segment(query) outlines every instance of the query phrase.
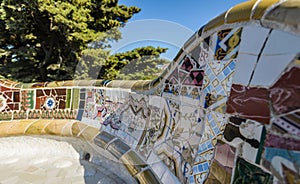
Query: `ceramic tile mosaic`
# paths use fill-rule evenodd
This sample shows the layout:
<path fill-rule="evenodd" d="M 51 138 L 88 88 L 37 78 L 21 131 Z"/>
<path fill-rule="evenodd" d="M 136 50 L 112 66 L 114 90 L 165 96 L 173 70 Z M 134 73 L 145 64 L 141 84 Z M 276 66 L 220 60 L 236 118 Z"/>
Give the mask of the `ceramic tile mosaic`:
<path fill-rule="evenodd" d="M 245 54 L 254 55 L 258 56 L 261 51 L 263 47 L 264 43 L 268 37 L 270 33 L 270 29 L 262 28 L 264 27 L 254 26 L 246 26 L 248 27 L 244 27 L 242 32 L 241 37 L 242 42 L 241 42 L 239 50 L 239 54 Z M 238 57 L 239 62 L 244 62 L 241 58 L 240 60 L 238 55 L 237 59 Z M 255 42 L 253 42 L 253 38 L 255 38 Z M 250 71 L 252 70 L 250 69 L 249 69 Z"/>
<path fill-rule="evenodd" d="M 235 148 L 221 141 L 218 141 L 215 147 L 215 149 L 214 158 L 213 158 L 210 171 L 206 181 L 204 182 L 207 184 L 211 183 L 212 184 L 218 183 L 220 184 L 227 183 L 225 184 L 230 184 L 233 169 L 235 165 L 234 166 L 235 156 Z"/>
<path fill-rule="evenodd" d="M 288 151 L 283 149 L 273 148 L 265 148 L 265 153 L 264 158 L 266 159 L 264 163 L 266 168 L 270 169 L 268 170 L 273 170 L 274 176 L 277 177 L 279 181 L 283 179 L 280 178 L 282 178 L 286 177 L 284 175 L 286 171 L 295 173 L 294 177 L 299 178 L 299 174 L 297 173 L 297 169 L 295 166 L 299 165 L 299 163 L 298 159 L 300 155 L 299 152 L 292 151 Z M 283 181 L 284 182 L 285 178 Z"/>
<path fill-rule="evenodd" d="M 300 153 L 299 145 L 300 141 L 299 137 L 295 138 L 291 137 L 283 137 L 279 135 L 281 134 L 268 134 L 266 140 L 264 151 L 264 153 L 262 157 L 264 167 L 272 171 L 273 171 L 274 176 L 281 182 L 285 184 L 287 180 L 290 180 L 290 176 L 287 176 L 292 173 L 293 173 L 295 178 L 299 178 L 300 174 L 297 171 L 299 167 L 300 161 L 299 159 Z"/>
<path fill-rule="evenodd" d="M 181 95 L 186 97 L 195 99 L 199 99 L 200 97 L 201 86 L 203 85 L 204 71 L 202 66 L 196 61 L 192 58 L 188 56 L 186 56 L 181 60 L 179 64 L 167 78 L 164 85 L 163 96 L 171 98 L 178 98 L 177 96 Z M 172 96 L 167 95 L 172 93 Z"/>
<path fill-rule="evenodd" d="M 237 58 L 236 68 L 234 74 L 233 80 L 231 81 L 235 84 L 238 84 L 246 86 L 249 85 L 253 72 L 255 68 L 258 57 L 258 55 L 254 55 L 240 52 Z"/>
<path fill-rule="evenodd" d="M 210 46 L 214 51 L 214 60 L 218 61 L 225 60 L 235 59 L 238 55 L 239 45 L 241 41 L 241 38 L 242 28 L 235 28 L 231 29 L 227 29 L 221 30 L 216 33 L 212 36 L 210 42 L 211 40 Z"/>
<path fill-rule="evenodd" d="M 210 48 L 209 43 L 210 45 L 210 37 L 208 37 L 204 39 L 203 40 L 200 44 L 199 46 L 200 50 L 198 54 L 199 54 L 198 61 L 199 65 L 204 67 L 206 64 L 208 62 L 213 60 L 213 53 L 214 51 Z"/>
<path fill-rule="evenodd" d="M 250 85 L 253 86 L 266 86 L 268 87 L 273 85 L 276 81 L 280 75 L 293 60 L 295 56 L 294 54 L 291 54 L 287 55 L 262 55 L 259 60 L 258 62 L 251 81 L 250 80 Z M 268 73 L 266 72 L 268 71 L 272 71 L 273 72 Z"/>
<path fill-rule="evenodd" d="M 207 65 L 204 85 L 203 88 L 203 92 L 206 93 L 210 93 L 215 95 L 219 95 L 228 96 L 229 94 L 232 82 L 232 76 L 234 72 L 236 60 L 228 60 L 226 61 L 213 61 L 208 63 Z"/>
<path fill-rule="evenodd" d="M 204 129 L 202 132 L 202 137 L 201 137 L 197 153 L 195 158 L 194 163 L 193 171 L 189 177 L 189 179 L 194 181 L 196 183 L 203 183 L 208 174 L 209 168 L 211 163 L 209 162 L 212 160 L 214 153 L 214 149 L 218 138 L 219 140 L 222 136 L 222 132 L 224 131 L 224 127 L 226 122 L 226 118 L 223 114 L 211 111 L 205 111 L 205 118 L 203 119 L 204 123 Z"/>
<path fill-rule="evenodd" d="M 269 122 L 270 117 L 269 98 L 268 90 L 266 88 L 254 87 L 248 87 L 235 84 L 232 85 L 232 86 L 230 95 L 227 102 L 227 108 L 226 112 L 232 114 L 246 118 L 252 119 L 257 121 L 260 122 L 268 124 Z"/>
<path fill-rule="evenodd" d="M 294 24 L 299 16 L 300 2 L 291 0 L 283 1 L 272 1 L 263 0 L 255 2 L 247 2 L 233 8 L 212 20 L 198 31 L 185 45 L 159 78 L 153 81 L 86 81 L 39 82 L 28 84 L 24 84 L 7 80 L 0 80 L 0 135 L 7 136 L 13 130 L 29 134 L 36 133 L 80 136 L 93 142 L 125 163 L 132 176 L 139 181 L 155 183 L 159 180 L 163 183 L 265 183 L 299 183 L 300 147 L 299 141 L 300 131 L 300 79 L 300 47 L 299 26 Z M 91 129 L 102 132 L 97 135 L 88 133 Z M 43 124 L 44 120 L 50 122 Z M 297 17 L 292 19 L 286 17 Z"/>
<path fill-rule="evenodd" d="M 279 117 L 274 117 L 272 120 L 272 131 L 275 131 L 284 134 L 290 134 L 298 136 L 300 136 L 300 113 L 299 111 L 294 113 L 289 114 Z"/>
<path fill-rule="evenodd" d="M 295 55 L 299 53 L 300 40 L 299 36 L 286 32 L 279 30 L 272 30 L 265 47 L 263 51 L 263 54 L 266 55 L 283 55 L 290 54 Z"/>
<path fill-rule="evenodd" d="M 265 127 L 261 124 L 257 122 L 240 118 L 234 117 L 230 117 L 227 124 L 226 125 L 224 132 L 223 140 L 228 144 L 236 148 L 239 155 L 241 157 L 253 163 L 257 163 L 257 165 L 260 161 L 265 135 Z"/>
<path fill-rule="evenodd" d="M 273 180 L 273 178 L 271 174 L 265 171 L 259 167 L 250 163 L 243 159 L 238 157 L 236 166 L 234 174 L 233 183 L 262 183 L 271 184 Z"/>
<path fill-rule="evenodd" d="M 113 110 L 111 114 L 106 118 L 101 129 L 109 132 L 121 138 L 129 145 L 133 148 L 135 148 L 140 145 L 140 140 L 141 136 L 144 136 L 146 123 L 149 121 L 150 114 L 150 110 L 147 104 L 149 104 L 147 96 L 131 94 L 128 99 L 124 104 L 115 106 L 113 103 Z"/>
<path fill-rule="evenodd" d="M 278 114 L 290 112 L 296 110 L 300 108 L 300 91 L 299 87 L 300 83 L 299 77 L 300 79 L 300 68 L 296 67 L 294 67 L 282 75 L 278 81 L 270 88 L 270 96 L 273 107 L 275 112 Z"/>

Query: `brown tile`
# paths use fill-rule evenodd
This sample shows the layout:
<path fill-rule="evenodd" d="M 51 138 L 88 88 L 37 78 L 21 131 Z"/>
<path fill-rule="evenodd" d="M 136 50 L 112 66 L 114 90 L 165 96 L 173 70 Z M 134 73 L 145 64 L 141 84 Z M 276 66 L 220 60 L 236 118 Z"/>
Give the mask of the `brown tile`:
<path fill-rule="evenodd" d="M 54 89 L 54 91 L 55 91 L 57 95 L 66 95 L 66 89 Z"/>
<path fill-rule="evenodd" d="M 14 92 L 14 97 L 13 101 L 16 102 L 20 102 L 20 92 Z"/>
<path fill-rule="evenodd" d="M 250 87 L 243 86 L 241 85 L 233 84 L 232 86 L 230 95 L 227 102 L 227 113 L 233 114 L 241 117 L 256 120 L 256 121 L 268 124 L 270 119 L 270 114 L 268 98 L 268 92 L 266 88 Z"/>
<path fill-rule="evenodd" d="M 36 91 L 36 97 L 44 96 L 43 90 L 39 89 L 37 90 Z"/>
<path fill-rule="evenodd" d="M 273 107 L 273 108 L 277 114 L 286 113 L 300 108 L 300 87 L 299 89 L 300 83 L 300 69 L 295 67 L 283 75 L 281 77 L 270 89 L 270 96 Z"/>

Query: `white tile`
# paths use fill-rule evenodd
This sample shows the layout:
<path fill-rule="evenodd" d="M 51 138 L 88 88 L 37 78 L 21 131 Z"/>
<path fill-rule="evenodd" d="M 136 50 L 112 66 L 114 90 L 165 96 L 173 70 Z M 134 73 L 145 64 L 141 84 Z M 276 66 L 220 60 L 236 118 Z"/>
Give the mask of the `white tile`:
<path fill-rule="evenodd" d="M 268 35 L 269 31 L 269 29 L 267 29 L 259 27 L 250 26 L 248 27 L 244 27 L 242 31 L 241 40 L 240 46 L 239 53 L 245 53 L 258 55 L 258 54 L 261 50 L 263 46 L 263 44 Z"/>
<path fill-rule="evenodd" d="M 269 87 L 270 86 L 277 81 L 282 72 L 283 72 L 289 63 L 291 63 L 295 56 L 296 55 L 278 55 L 266 56 L 262 55 L 258 63 L 254 73 L 253 78 L 250 84 L 252 86 L 265 86 Z"/>
<path fill-rule="evenodd" d="M 217 32 L 215 33 L 210 37 L 209 50 L 212 55 L 213 57 L 214 55 L 217 43 L 218 35 L 217 37 Z"/>
<path fill-rule="evenodd" d="M 288 54 L 296 54 L 300 52 L 300 36 L 293 35 L 282 31 L 277 30 L 273 30 L 263 51 L 263 55 L 269 55 Z"/>
<path fill-rule="evenodd" d="M 164 174 L 162 179 L 161 180 L 163 184 L 180 184 L 180 183 L 177 177 L 175 176 L 174 175 L 170 170 L 167 170 Z"/>
<path fill-rule="evenodd" d="M 168 168 L 166 167 L 168 166 L 165 166 L 163 162 L 158 162 L 160 163 L 156 163 L 152 165 L 152 169 L 156 174 L 160 179 Z"/>
<path fill-rule="evenodd" d="M 163 98 L 159 96 L 157 96 L 149 95 L 149 105 L 154 106 L 158 108 L 163 109 L 165 105 L 165 98 Z"/>
<path fill-rule="evenodd" d="M 239 53 L 237 59 L 237 61 L 235 71 L 233 78 L 233 83 L 235 84 L 248 85 L 250 78 L 255 66 L 257 60 L 257 56 L 255 55 L 251 55 L 247 54 Z"/>

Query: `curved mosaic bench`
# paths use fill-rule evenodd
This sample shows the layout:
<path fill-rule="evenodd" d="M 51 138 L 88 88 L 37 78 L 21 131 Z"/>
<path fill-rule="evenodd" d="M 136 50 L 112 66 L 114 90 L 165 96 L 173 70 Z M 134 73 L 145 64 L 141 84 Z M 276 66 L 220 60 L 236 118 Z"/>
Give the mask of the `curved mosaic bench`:
<path fill-rule="evenodd" d="M 125 164 L 129 172 L 141 183 L 251 183 L 255 181 L 259 183 L 299 183 L 300 153 L 300 40 L 300 0 L 259 0 L 242 3 L 228 10 L 205 25 L 188 40 L 168 68 L 157 80 L 149 81 L 68 81 L 25 84 L 2 80 L 0 84 L 1 136 L 19 135 L 52 134 L 60 136 L 78 136 L 105 149 Z M 15 126 L 14 131 L 9 130 Z"/>

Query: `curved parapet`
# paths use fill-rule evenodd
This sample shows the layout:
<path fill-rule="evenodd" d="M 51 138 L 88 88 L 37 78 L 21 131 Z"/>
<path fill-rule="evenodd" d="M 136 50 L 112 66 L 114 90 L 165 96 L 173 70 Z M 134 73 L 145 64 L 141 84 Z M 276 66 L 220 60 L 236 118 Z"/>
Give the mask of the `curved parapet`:
<path fill-rule="evenodd" d="M 300 0 L 260 0 L 246 2 L 235 6 L 209 22 L 197 31 L 184 45 L 174 60 L 159 78 L 153 81 L 66 81 L 25 84 L 2 80 L 0 84 L 0 120 L 1 136 L 48 134 L 82 137 L 107 151 L 123 163 L 131 174 L 141 183 L 236 183 L 241 182 L 254 183 L 294 183 L 299 182 L 300 148 L 300 87 L 300 32 L 299 28 Z M 20 127 L 17 134 L 8 133 L 13 126 Z"/>

